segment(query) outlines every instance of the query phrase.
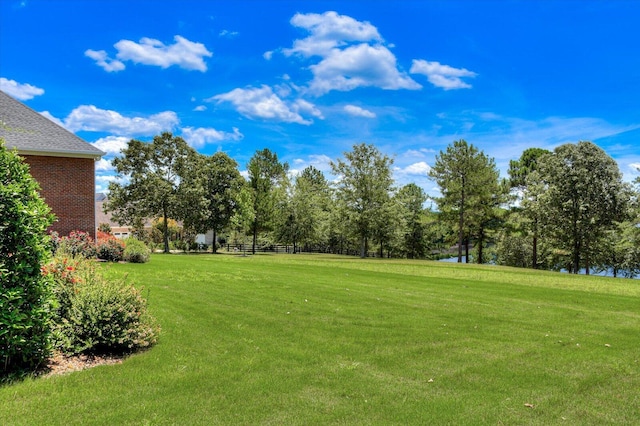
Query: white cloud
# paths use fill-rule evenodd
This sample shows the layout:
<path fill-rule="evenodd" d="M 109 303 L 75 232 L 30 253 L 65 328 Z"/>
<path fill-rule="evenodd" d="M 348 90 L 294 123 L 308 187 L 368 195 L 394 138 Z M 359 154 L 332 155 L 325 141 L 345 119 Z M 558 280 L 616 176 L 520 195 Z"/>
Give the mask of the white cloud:
<path fill-rule="evenodd" d="M 43 111 L 39 113 L 41 114 L 41 115 L 52 121 L 58 125 L 62 127 L 65 127 L 65 125 L 61 120 L 54 116 L 48 111 Z"/>
<path fill-rule="evenodd" d="M 103 158 L 101 158 L 96 162 L 95 166 L 95 170 L 98 172 L 112 172 L 115 170 L 111 163 L 111 161 Z"/>
<path fill-rule="evenodd" d="M 121 182 L 125 179 L 120 179 L 115 175 L 110 174 L 108 175 L 96 175 L 95 179 L 96 183 L 95 187 L 96 189 L 96 193 L 103 193 L 107 192 L 109 183 L 112 182 Z"/>
<path fill-rule="evenodd" d="M 309 67 L 314 76 L 309 85 L 310 91 L 317 95 L 322 95 L 333 90 L 348 91 L 361 87 L 377 87 L 390 90 L 407 89 L 418 89 L 422 87 L 404 72 L 399 70 L 396 63 L 396 58 L 386 46 L 376 27 L 367 22 L 358 21 L 350 17 L 332 11 L 322 14 L 296 14 L 291 20 L 292 25 L 306 30 L 310 33 L 308 37 L 294 41 L 292 49 L 281 49 L 286 56 L 296 55 L 303 58 L 320 57 L 321 61 Z"/>
<path fill-rule="evenodd" d="M 433 154 L 437 153 L 436 152 L 436 150 L 428 148 L 421 148 L 417 149 L 410 149 L 402 154 L 401 153 L 401 157 L 409 159 L 413 159 L 424 158 L 428 156 L 433 157 Z"/>
<path fill-rule="evenodd" d="M 285 55 L 297 54 L 305 57 L 318 56 L 326 56 L 335 48 L 344 45 L 348 42 L 365 42 L 374 41 L 381 42 L 382 38 L 378 32 L 377 28 L 368 22 L 360 22 L 348 16 L 340 15 L 333 11 L 329 11 L 322 14 L 302 14 L 298 13 L 289 21 L 293 26 L 305 29 L 311 33 L 307 38 L 295 41 L 292 49 L 283 49 Z"/>
<path fill-rule="evenodd" d="M 117 181 L 118 179 L 119 178 L 115 175 L 98 175 L 95 180 L 101 183 L 106 183 L 108 184 L 110 182 Z"/>
<path fill-rule="evenodd" d="M 297 99 L 292 105 L 292 109 L 296 112 L 309 114 L 315 117 L 320 119 L 324 119 L 322 112 L 312 103 L 302 99 Z"/>
<path fill-rule="evenodd" d="M 265 60 L 270 61 L 272 59 L 274 51 L 266 51 L 265 53 L 264 51 L 263 57 Z"/>
<path fill-rule="evenodd" d="M 405 73 L 398 70 L 395 56 L 385 47 L 380 45 L 374 46 L 366 44 L 361 44 L 343 49 L 333 49 L 322 61 L 309 67 L 315 75 L 309 86 L 310 90 L 316 94 L 321 95 L 333 90 L 348 91 L 361 87 L 373 86 L 389 90 L 405 89 L 416 90 L 422 87 Z"/>
<path fill-rule="evenodd" d="M 228 102 L 232 104 L 239 113 L 249 118 L 271 120 L 280 122 L 295 123 L 306 125 L 310 125 L 313 121 L 304 119 L 298 112 L 310 112 L 315 116 L 321 115 L 317 109 L 311 108 L 311 104 L 305 101 L 299 102 L 289 105 L 276 95 L 269 86 L 263 85 L 261 88 L 249 87 L 245 89 L 237 88 L 227 93 L 214 96 L 206 101 Z"/>
<path fill-rule="evenodd" d="M 238 36 L 240 32 L 227 30 L 226 29 L 221 31 L 220 31 L 218 35 L 219 37 L 228 38 L 234 38 Z"/>
<path fill-rule="evenodd" d="M 525 119 L 488 113 L 464 112 L 458 115 L 449 113 L 445 118 L 448 122 L 445 128 L 438 131 L 439 136 L 431 138 L 431 145 L 443 148 L 453 140 L 464 139 L 481 149 L 489 156 L 495 159 L 502 176 L 506 176 L 510 160 L 519 158 L 525 149 L 535 147 L 551 150 L 564 143 L 576 143 L 581 140 L 596 141 L 614 137 L 640 128 L 640 124 L 628 125 L 613 124 L 599 118 L 589 117 L 559 117 L 555 116 L 537 119 Z M 624 165 L 638 161 L 636 157 L 626 161 L 623 156 L 625 150 L 635 154 L 634 146 L 618 152 L 608 149 L 619 164 L 627 180 L 630 170 L 623 170 Z M 465 123 L 475 124 L 470 126 Z"/>
<path fill-rule="evenodd" d="M 64 120 L 65 127 L 73 132 L 80 131 L 102 131 L 119 135 L 151 135 L 156 134 L 173 129 L 179 122 L 178 118 L 175 112 L 171 111 L 167 111 L 152 115 L 148 117 L 125 117 L 115 111 L 100 109 L 92 105 L 81 105 L 73 110 Z"/>
<path fill-rule="evenodd" d="M 354 105 L 347 105 L 342 109 L 350 115 L 359 117 L 370 118 L 375 118 L 376 114 L 373 112 Z"/>
<path fill-rule="evenodd" d="M 307 156 L 307 159 L 298 158 L 293 160 L 293 164 L 295 165 L 295 169 L 292 169 L 294 177 L 304 170 L 307 166 L 312 166 L 317 169 L 324 173 L 328 173 L 332 170 L 330 164 L 332 160 L 329 156 L 323 154 L 317 155 L 311 155 Z"/>
<path fill-rule="evenodd" d="M 103 67 L 106 71 L 119 71 L 125 68 L 124 61 L 131 61 L 138 64 L 157 66 L 165 68 L 175 65 L 187 70 L 195 70 L 203 72 L 207 70 L 207 66 L 204 61 L 205 56 L 210 58 L 213 54 L 206 48 L 204 44 L 191 41 L 177 34 L 174 38 L 175 44 L 167 45 L 158 40 L 145 37 L 141 39 L 139 43 L 129 40 L 121 40 L 114 45 L 117 51 L 116 60 L 109 58 L 104 50 L 97 51 L 90 49 L 85 51 L 85 55 L 95 60 L 99 66 Z"/>
<path fill-rule="evenodd" d="M 323 172 L 332 170 L 330 164 L 332 160 L 329 156 L 322 154 L 317 155 L 309 155 L 309 165 L 311 165 Z"/>
<path fill-rule="evenodd" d="M 428 176 L 431 168 L 426 162 L 422 161 L 410 165 L 402 169 L 397 170 L 400 172 L 409 175 L 413 175 Z"/>
<path fill-rule="evenodd" d="M 233 133 L 221 131 L 211 128 L 200 128 L 186 127 L 182 129 L 182 136 L 192 147 L 197 148 L 201 147 L 208 143 L 219 142 L 225 140 L 233 140 L 235 141 L 240 140 L 245 136 L 238 130 L 240 129 L 233 127 Z"/>
<path fill-rule="evenodd" d="M 463 68 L 454 68 L 450 66 L 441 64 L 439 62 L 422 60 L 413 60 L 412 66 L 410 70 L 411 73 L 425 75 L 430 83 L 437 87 L 447 90 L 469 88 L 473 87 L 460 78 L 467 77 L 473 78 L 478 75 L 476 73 Z"/>
<path fill-rule="evenodd" d="M 101 138 L 91 144 L 108 155 L 115 155 L 120 154 L 121 151 L 127 147 L 127 145 L 131 138 L 124 136 L 106 136 L 108 137 Z"/>
<path fill-rule="evenodd" d="M 44 89 L 39 88 L 30 84 L 24 83 L 19 83 L 14 80 L 10 80 L 0 76 L 0 90 L 17 99 L 22 101 L 29 100 L 37 96 L 44 94 Z"/>
<path fill-rule="evenodd" d="M 428 196 L 433 196 L 437 195 L 437 187 L 434 191 L 432 179 L 428 176 L 431 168 L 425 161 L 421 161 L 409 164 L 403 167 L 395 167 L 393 171 L 393 175 L 399 188 L 400 187 L 412 183 L 417 185 L 423 189 L 424 189 Z"/>
<path fill-rule="evenodd" d="M 195 111 L 202 112 L 200 111 L 204 111 L 208 108 L 207 107 L 203 105 L 200 105 L 196 107 L 195 106 L 194 111 Z"/>
<path fill-rule="evenodd" d="M 85 50 L 85 56 L 86 56 L 96 61 L 96 64 L 101 67 L 108 72 L 115 72 L 120 71 L 125 69 L 125 64 L 119 60 L 115 59 L 109 57 L 106 51 L 103 50 L 97 51 L 91 49 Z"/>

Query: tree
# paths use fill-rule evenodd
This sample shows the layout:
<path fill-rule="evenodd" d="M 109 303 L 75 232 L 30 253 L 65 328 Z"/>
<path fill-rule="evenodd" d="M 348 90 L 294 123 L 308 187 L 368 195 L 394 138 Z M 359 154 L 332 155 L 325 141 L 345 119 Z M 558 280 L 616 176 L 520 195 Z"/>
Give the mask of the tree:
<path fill-rule="evenodd" d="M 395 196 L 402 220 L 403 226 L 403 238 L 404 252 L 409 259 L 422 258 L 426 256 L 425 226 L 424 203 L 428 200 L 424 190 L 413 183 L 402 186 Z"/>
<path fill-rule="evenodd" d="M 537 194 L 540 193 L 539 183 L 538 164 L 545 155 L 551 154 L 550 151 L 540 148 L 529 148 L 524 151 L 519 160 L 511 160 L 508 172 L 510 179 L 510 184 L 511 188 L 515 188 L 519 191 L 523 207 L 523 216 L 525 220 L 521 221 L 524 227 L 523 231 L 530 233 L 532 246 L 531 253 L 531 265 L 535 270 L 538 266 L 538 261 L 539 213 L 537 206 Z"/>
<path fill-rule="evenodd" d="M 0 381 L 12 373 L 16 374 L 37 368 L 48 358 L 51 348 L 49 340 L 51 332 L 50 328 L 51 294 L 50 284 L 41 272 L 41 268 L 50 256 L 49 240 L 45 232 L 54 220 L 51 210 L 39 196 L 39 186 L 29 173 L 29 168 L 15 152 L 9 151 L 4 147 L 4 142 L 0 137 L 0 363 L 3 372 Z"/>
<path fill-rule="evenodd" d="M 185 196 L 179 190 L 180 180 L 194 164 L 198 154 L 180 137 L 175 137 L 168 131 L 154 137 L 151 144 L 132 139 L 123 151 L 121 157 L 116 157 L 112 163 L 115 168 L 119 178 L 124 178 L 125 183 L 112 182 L 109 186 L 109 200 L 104 209 L 113 213 L 114 220 L 121 224 L 128 224 L 139 227 L 145 218 L 160 216 L 164 220 L 163 235 L 165 253 L 169 253 L 169 229 L 167 225 L 169 218 L 180 220 L 183 212 L 182 206 L 186 204 Z"/>
<path fill-rule="evenodd" d="M 239 235 L 242 239 L 242 245 L 244 250 L 246 236 L 253 224 L 254 220 L 254 211 L 253 192 L 249 185 L 245 182 L 239 190 L 237 201 L 237 207 L 234 214 L 231 218 L 229 226 L 236 236 L 237 237 Z M 237 243 L 237 238 L 234 239 L 236 245 Z"/>
<path fill-rule="evenodd" d="M 486 222 L 489 218 L 489 211 L 498 201 L 496 193 L 498 173 L 493 159 L 488 158 L 485 154 L 462 139 L 454 142 L 436 156 L 436 162 L 430 173 L 431 178 L 435 180 L 440 188 L 442 196 L 435 199 L 443 219 L 451 224 L 456 231 L 458 242 L 458 263 L 462 262 L 462 250 L 463 246 L 467 247 L 466 261 L 469 262 L 468 249 L 468 244 L 474 225 L 482 243 L 482 233 Z"/>
<path fill-rule="evenodd" d="M 552 155 L 546 156 L 538 166 L 544 188 L 538 196 L 541 210 L 541 217 L 545 231 L 558 247 L 570 253 L 571 259 L 570 271 L 577 274 L 583 265 L 589 275 L 592 255 L 598 250 L 597 243 L 607 230 L 612 229 L 616 222 L 623 221 L 630 195 L 627 188 L 622 182 L 622 177 L 616 162 L 600 148 L 591 142 L 579 142 L 575 144 L 565 144 L 556 148 Z"/>
<path fill-rule="evenodd" d="M 300 175 L 296 177 L 287 205 L 283 212 L 280 228 L 280 239 L 292 243 L 295 254 L 298 244 L 313 244 L 319 242 L 323 223 L 328 219 L 328 212 L 330 200 L 330 188 L 323 174 L 313 166 L 309 166 L 302 171 Z"/>
<path fill-rule="evenodd" d="M 528 148 L 523 152 L 518 160 L 510 160 L 508 172 L 510 181 L 510 185 L 512 188 L 525 189 L 528 185 L 527 180 L 531 173 L 538 169 L 538 163 L 541 157 L 551 153 L 550 151 L 540 148 Z"/>
<path fill-rule="evenodd" d="M 612 272 L 614 277 L 621 275 L 631 278 L 637 277 L 640 273 L 640 192 L 635 188 L 628 184 L 627 188 L 629 195 L 628 209 L 625 220 L 615 223 L 613 227 L 606 230 L 602 237 L 597 244 L 598 250 L 594 254 L 595 258 L 594 261 L 595 269 L 602 271 Z M 640 178 L 636 178 L 635 184 L 640 184 Z"/>
<path fill-rule="evenodd" d="M 501 206 L 507 201 L 509 189 L 506 181 L 499 181 L 499 172 L 493 159 L 488 159 L 485 167 L 478 170 L 477 179 L 478 192 L 472 197 L 471 210 L 471 218 L 470 233 L 475 239 L 476 256 L 475 261 L 480 264 L 487 262 L 484 253 L 485 244 L 490 243 L 495 236 L 496 230 L 502 226 L 506 212 Z"/>
<path fill-rule="evenodd" d="M 249 175 L 249 185 L 253 192 L 253 222 L 251 228 L 253 237 L 252 248 L 252 253 L 255 254 L 258 233 L 260 232 L 272 230 L 274 225 L 275 209 L 278 202 L 284 195 L 287 179 L 287 174 L 289 167 L 287 163 L 280 163 L 276 154 L 266 148 L 256 152 L 249 162 L 247 167 Z"/>
<path fill-rule="evenodd" d="M 181 180 L 181 193 L 186 194 L 190 193 L 191 202 L 185 204 L 183 215 L 185 222 L 185 227 L 192 229 L 197 233 L 205 233 L 212 229 L 213 235 L 212 253 L 217 251 L 217 237 L 229 224 L 238 207 L 238 199 L 240 191 L 245 182 L 238 170 L 238 163 L 223 152 L 218 152 L 210 156 L 200 156 L 198 166 L 191 168 L 185 179 Z"/>
<path fill-rule="evenodd" d="M 379 151 L 375 146 L 363 143 L 353 146 L 353 151 L 344 153 L 345 160 L 339 159 L 335 162 L 330 162 L 333 173 L 339 177 L 336 194 L 341 204 L 345 207 L 348 220 L 360 241 L 360 257 L 365 257 L 368 250 L 368 239 L 372 237 L 376 229 L 376 222 L 385 212 L 385 206 L 389 201 L 393 183 L 391 168 L 393 160 Z"/>

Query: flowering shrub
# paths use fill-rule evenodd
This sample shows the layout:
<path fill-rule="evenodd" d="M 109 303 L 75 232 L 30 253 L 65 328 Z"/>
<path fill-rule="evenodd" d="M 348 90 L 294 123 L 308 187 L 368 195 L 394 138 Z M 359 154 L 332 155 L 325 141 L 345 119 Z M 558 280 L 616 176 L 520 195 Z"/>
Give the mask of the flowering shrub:
<path fill-rule="evenodd" d="M 129 238 L 125 241 L 124 260 L 133 263 L 145 263 L 149 260 L 151 251 L 143 242 L 138 240 L 134 238 Z"/>
<path fill-rule="evenodd" d="M 55 252 L 61 251 L 74 257 L 79 256 L 86 258 L 92 258 L 96 256 L 96 248 L 93 240 L 88 233 L 81 231 L 72 231 L 69 236 L 63 237 L 59 237 L 57 233 L 53 232 L 50 234 Z"/>
<path fill-rule="evenodd" d="M 146 301 L 139 290 L 124 282 L 115 282 L 105 279 L 94 262 L 80 258 L 66 258 L 62 256 L 56 256 L 53 262 L 43 268 L 43 273 L 54 281 L 55 306 L 53 335 L 55 347 L 67 354 L 90 353 L 120 353 L 150 346 L 156 342 L 159 328 L 152 317 L 148 314 Z"/>
<path fill-rule="evenodd" d="M 99 259 L 116 262 L 121 261 L 123 257 L 125 246 L 124 242 L 111 234 L 100 231 L 98 231 L 96 249 L 96 254 Z"/>
<path fill-rule="evenodd" d="M 77 286 L 81 281 L 80 276 L 85 268 L 86 262 L 81 262 L 79 259 L 60 256 L 56 256 L 50 263 L 41 268 L 43 275 L 49 277 L 53 283 L 54 307 L 54 315 L 53 319 L 54 323 L 59 322 L 60 319 L 66 317 L 70 307 L 72 298 L 77 290 Z"/>
<path fill-rule="evenodd" d="M 62 253 L 72 257 L 94 258 L 96 257 L 103 260 L 116 262 L 123 260 L 124 248 L 124 242 L 109 233 L 98 231 L 96 243 L 88 233 L 80 231 L 72 231 L 69 235 L 61 237 L 55 232 L 50 233 L 51 240 L 54 253 Z"/>

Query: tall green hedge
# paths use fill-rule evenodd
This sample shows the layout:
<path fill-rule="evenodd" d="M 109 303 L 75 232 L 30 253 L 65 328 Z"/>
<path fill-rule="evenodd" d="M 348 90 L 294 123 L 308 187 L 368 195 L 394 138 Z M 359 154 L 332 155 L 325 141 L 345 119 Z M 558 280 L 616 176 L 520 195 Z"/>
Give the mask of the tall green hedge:
<path fill-rule="evenodd" d="M 50 284 L 40 269 L 50 256 L 47 229 L 53 222 L 54 218 L 50 209 L 38 194 L 39 186 L 29 173 L 29 168 L 15 152 L 7 150 L 2 139 L 0 139 L 0 367 L 2 371 L 1 379 L 36 369 L 49 357 L 51 348 L 50 343 L 51 290 Z"/>

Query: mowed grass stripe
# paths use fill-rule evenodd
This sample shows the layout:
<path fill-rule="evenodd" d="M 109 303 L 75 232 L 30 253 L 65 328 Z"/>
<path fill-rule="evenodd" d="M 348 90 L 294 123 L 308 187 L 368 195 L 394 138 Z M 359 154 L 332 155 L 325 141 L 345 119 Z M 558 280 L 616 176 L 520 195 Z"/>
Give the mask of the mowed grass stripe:
<path fill-rule="evenodd" d="M 123 277 L 145 288 L 151 310 L 163 327 L 160 343 L 150 351 L 130 357 L 122 365 L 106 366 L 59 377 L 34 380 L 0 388 L 0 424 L 467 424 L 634 423 L 640 416 L 637 390 L 640 386 L 638 327 L 640 323 L 638 282 L 497 268 L 427 262 L 316 256 L 157 255 L 146 265 L 107 265 L 104 272 L 113 277 Z"/>

